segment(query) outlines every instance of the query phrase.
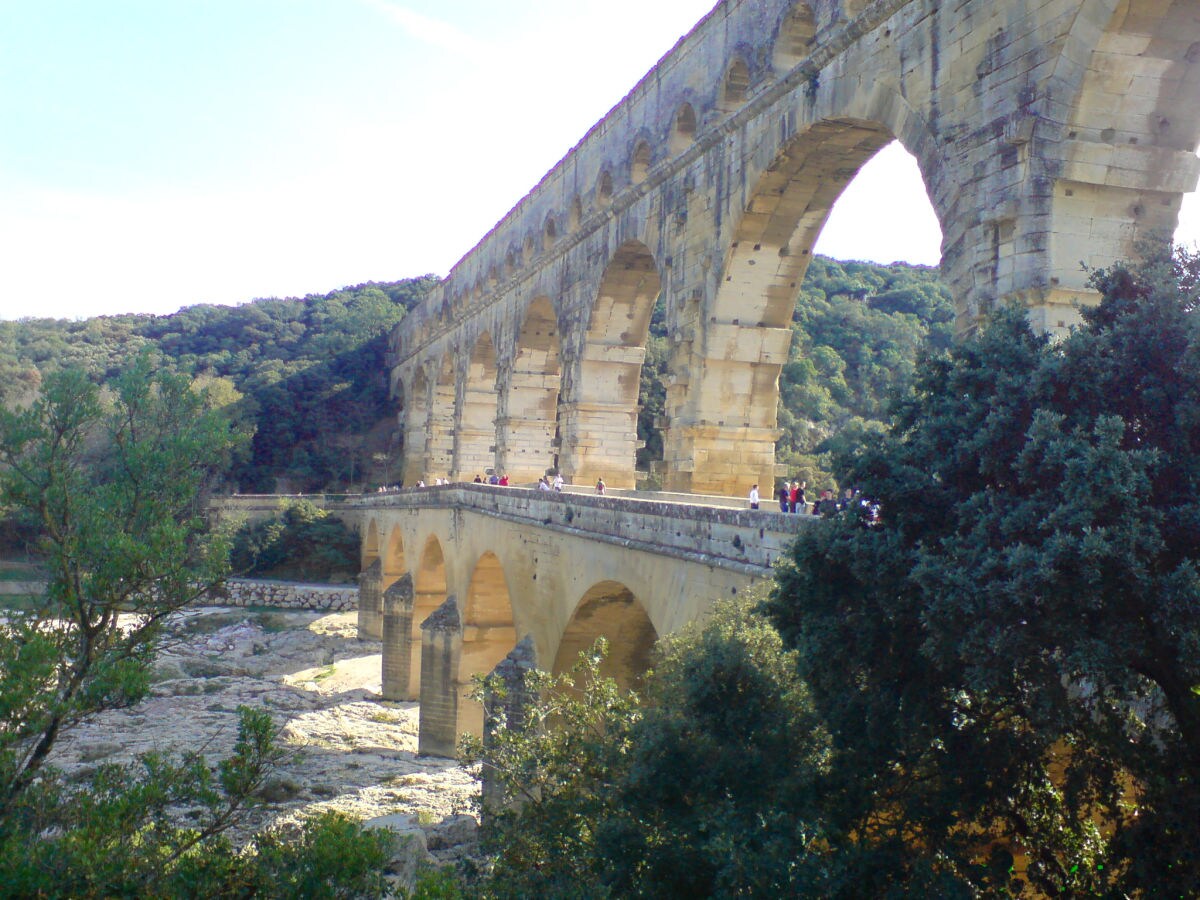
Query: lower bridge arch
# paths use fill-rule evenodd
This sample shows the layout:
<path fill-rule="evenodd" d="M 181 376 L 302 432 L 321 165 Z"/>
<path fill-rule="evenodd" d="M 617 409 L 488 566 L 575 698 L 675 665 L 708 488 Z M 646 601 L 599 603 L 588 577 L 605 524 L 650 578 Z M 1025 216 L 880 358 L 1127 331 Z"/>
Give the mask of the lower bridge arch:
<path fill-rule="evenodd" d="M 512 604 L 503 566 L 495 553 L 489 551 L 483 554 L 476 563 L 472 572 L 461 609 L 463 633 L 457 680 L 460 695 L 457 731 L 481 736 L 483 724 L 483 706 L 468 698 L 474 686 L 473 675 L 492 671 L 514 647 L 518 639 Z"/>
<path fill-rule="evenodd" d="M 659 635 L 645 607 L 629 588 L 620 582 L 608 580 L 597 583 L 583 594 L 560 640 L 552 669 L 554 675 L 570 671 L 581 653 L 591 647 L 598 637 L 604 637 L 608 644 L 608 654 L 600 666 L 600 674 L 614 679 L 622 689 L 638 688 L 650 665 L 653 649 Z"/>
<path fill-rule="evenodd" d="M 441 541 L 435 534 L 426 538 L 413 578 L 414 595 L 411 628 L 411 643 L 410 686 L 406 696 L 412 699 L 419 699 L 421 680 L 421 651 L 422 641 L 421 624 L 444 603 L 448 595 L 447 564 Z"/>

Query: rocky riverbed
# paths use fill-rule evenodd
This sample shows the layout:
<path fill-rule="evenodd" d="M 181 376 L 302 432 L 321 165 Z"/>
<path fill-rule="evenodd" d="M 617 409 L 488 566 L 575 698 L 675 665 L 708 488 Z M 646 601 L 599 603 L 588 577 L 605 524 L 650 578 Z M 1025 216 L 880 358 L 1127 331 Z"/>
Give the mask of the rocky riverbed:
<path fill-rule="evenodd" d="M 292 752 L 262 788 L 263 803 L 241 827 L 244 834 L 276 824 L 284 825 L 317 810 L 334 809 L 365 821 L 389 816 L 384 824 L 404 834 L 405 853 L 397 862 L 398 875 L 411 875 L 412 866 L 430 859 L 447 862 L 471 850 L 477 834 L 473 803 L 479 785 L 472 772 L 454 762 L 417 756 L 418 704 L 380 702 L 381 644 L 357 639 L 356 614 L 207 608 L 188 611 L 176 620 L 156 666 L 152 695 L 131 709 L 107 712 L 72 730 L 56 750 L 55 764 L 70 772 L 106 762 L 125 762 L 144 752 L 198 750 L 215 760 L 229 754 L 236 738 L 238 706 L 244 705 L 269 711 L 280 730 L 281 743 Z"/>

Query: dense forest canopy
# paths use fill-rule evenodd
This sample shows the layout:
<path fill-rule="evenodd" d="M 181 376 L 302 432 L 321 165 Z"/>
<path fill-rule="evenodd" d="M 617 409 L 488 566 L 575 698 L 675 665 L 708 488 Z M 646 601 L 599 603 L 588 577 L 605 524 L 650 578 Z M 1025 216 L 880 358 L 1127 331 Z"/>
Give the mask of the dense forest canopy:
<path fill-rule="evenodd" d="M 134 354 L 150 347 L 168 367 L 202 380 L 212 393 L 222 396 L 255 436 L 232 470 L 228 487 L 245 492 L 310 491 L 353 488 L 397 480 L 401 452 L 384 369 L 387 332 L 438 283 L 435 276 L 389 282 L 370 282 L 300 299 L 264 299 L 233 307 L 199 304 L 167 316 L 117 315 L 74 321 L 32 318 L 0 322 L 0 399 L 21 401 L 35 395 L 45 373 L 80 366 L 104 384 L 113 381 Z M 920 348 L 927 342 L 939 350 L 950 343 L 954 306 L 935 269 L 898 264 L 887 266 L 816 258 L 810 266 L 794 311 L 792 348 L 780 380 L 778 461 L 814 483 L 829 479 L 827 453 L 832 439 L 849 427 L 882 424 L 885 393 L 911 376 Z M 662 421 L 671 348 L 666 329 L 664 304 L 660 302 L 653 321 L 642 375 L 639 468 L 649 470 L 662 455 Z"/>
<path fill-rule="evenodd" d="M 387 333 L 438 282 L 435 276 L 391 282 L 367 283 L 301 299 L 264 299 L 236 307 L 196 305 L 167 316 L 123 315 L 78 321 L 35 319 L 0 322 L 0 384 L 9 400 L 33 395 L 45 373 L 80 366 L 105 383 L 114 379 L 133 354 L 149 346 L 173 369 L 202 379 L 234 404 L 234 413 L 253 427 L 255 437 L 230 474 L 231 485 L 243 491 L 317 490 L 327 486 L 359 482 L 392 465 L 394 421 L 389 415 L 384 360 Z"/>

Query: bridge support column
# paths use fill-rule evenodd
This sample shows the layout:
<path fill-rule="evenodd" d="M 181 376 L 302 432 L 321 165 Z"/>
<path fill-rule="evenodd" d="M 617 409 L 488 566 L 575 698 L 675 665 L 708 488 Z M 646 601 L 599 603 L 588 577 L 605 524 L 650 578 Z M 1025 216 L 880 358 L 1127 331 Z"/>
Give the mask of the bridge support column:
<path fill-rule="evenodd" d="M 704 326 L 701 346 L 702 360 L 692 361 L 686 398 L 665 436 L 664 457 L 665 468 L 664 489 L 672 491 L 744 497 L 756 482 L 765 496 L 771 493 L 775 479 L 775 444 L 781 433 L 778 426 L 779 376 L 788 355 L 792 337 L 791 328 L 742 325 L 735 319 L 729 322 L 713 322 Z M 752 274 L 726 283 L 720 297 L 728 312 L 751 305 L 774 290 L 774 280 L 762 281 L 764 265 L 747 269 Z"/>
<path fill-rule="evenodd" d="M 475 475 L 483 475 L 487 469 L 493 468 L 495 464 L 495 429 L 487 429 L 462 427 L 455 435 L 456 446 L 454 471 L 450 473 L 451 481 L 471 481 Z"/>
<path fill-rule="evenodd" d="M 548 422 L 511 419 L 500 421 L 496 460 L 497 471 L 508 474 L 511 484 L 521 484 L 536 481 L 552 467 L 556 448 L 553 417 Z"/>
<path fill-rule="evenodd" d="M 775 481 L 775 445 L 781 433 L 777 428 L 726 427 L 722 424 L 703 424 L 699 425 L 678 425 L 671 428 L 665 450 L 666 473 L 663 486 L 667 491 L 728 496 L 745 496 L 753 484 L 757 483 L 764 498 L 770 495 Z"/>
<path fill-rule="evenodd" d="M 498 422 L 498 438 L 496 464 L 498 471 L 508 474 L 511 482 L 517 484 L 536 481 L 552 467 L 557 449 L 555 433 L 556 427 L 556 405 L 551 401 L 548 410 L 533 410 L 528 414 L 535 418 L 508 417 Z M 556 386 L 559 378 L 553 375 L 553 380 Z"/>
<path fill-rule="evenodd" d="M 483 745 L 485 755 L 496 746 L 499 735 L 506 731 L 522 733 L 527 727 L 528 708 L 534 696 L 527 684 L 528 675 L 536 668 L 536 656 L 532 636 L 527 635 L 490 673 L 494 680 L 485 688 L 484 705 Z M 482 773 L 482 816 L 485 827 L 490 813 L 503 809 L 503 791 L 488 766 L 484 766 Z"/>
<path fill-rule="evenodd" d="M 363 640 L 372 639 L 379 640 L 382 636 L 382 583 L 383 577 L 382 560 L 376 559 L 359 576 L 358 637 Z"/>
<path fill-rule="evenodd" d="M 414 606 L 411 620 L 410 655 L 408 696 L 413 699 L 419 699 L 421 694 L 423 641 L 421 628 L 424 621 L 440 608 L 447 599 L 447 594 L 439 591 L 415 591 Z"/>
<path fill-rule="evenodd" d="M 453 386 L 447 387 L 439 385 L 435 391 L 433 405 L 429 421 L 427 469 L 423 476 L 426 483 L 432 483 L 437 477 L 447 478 L 454 468 L 455 430 L 455 414 Z"/>
<path fill-rule="evenodd" d="M 406 573 L 385 591 L 383 596 L 382 653 L 382 695 L 384 700 L 395 701 L 418 699 L 411 691 L 413 654 L 412 624 L 415 598 L 411 573 Z"/>
<path fill-rule="evenodd" d="M 422 624 L 421 674 L 418 755 L 455 758 L 458 730 L 459 691 L 458 674 L 462 646 L 463 630 L 455 597 L 451 596 Z"/>
<path fill-rule="evenodd" d="M 590 402 L 564 403 L 561 408 L 562 449 L 560 455 L 560 465 L 565 478 L 576 485 L 594 484 L 600 477 L 611 488 L 632 488 L 636 487 L 635 458 L 637 443 L 637 408 L 621 403 Z"/>

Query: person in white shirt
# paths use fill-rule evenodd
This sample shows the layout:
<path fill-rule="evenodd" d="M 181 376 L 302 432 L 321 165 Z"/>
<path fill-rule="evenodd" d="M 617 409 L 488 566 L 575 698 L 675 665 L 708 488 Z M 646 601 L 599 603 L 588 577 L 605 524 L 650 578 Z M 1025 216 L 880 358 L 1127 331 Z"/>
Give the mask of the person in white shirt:
<path fill-rule="evenodd" d="M 751 489 L 749 495 L 750 507 L 753 511 L 759 509 L 759 502 L 760 498 L 759 493 L 758 484 L 754 484 Z"/>

